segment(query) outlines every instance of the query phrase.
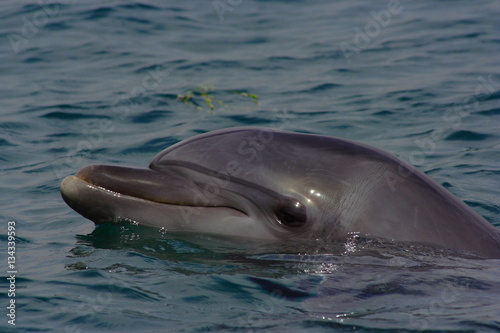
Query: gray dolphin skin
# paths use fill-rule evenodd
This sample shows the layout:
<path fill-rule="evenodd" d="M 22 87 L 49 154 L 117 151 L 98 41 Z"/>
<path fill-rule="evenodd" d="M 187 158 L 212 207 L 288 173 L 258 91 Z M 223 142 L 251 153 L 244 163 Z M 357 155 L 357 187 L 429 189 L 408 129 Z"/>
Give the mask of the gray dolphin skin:
<path fill-rule="evenodd" d="M 140 169 L 102 165 L 86 166 L 74 176 L 65 177 L 61 185 L 61 193 L 67 204 L 80 214 L 96 223 L 133 223 L 162 229 L 168 232 L 184 231 L 274 241 L 331 241 L 355 235 L 371 238 L 428 245 L 487 258 L 500 258 L 500 233 L 497 229 L 437 183 L 411 165 L 384 151 L 361 143 L 334 137 L 296 133 L 260 127 L 237 127 L 202 134 L 180 142 L 159 153 L 153 160 L 148 169 Z"/>

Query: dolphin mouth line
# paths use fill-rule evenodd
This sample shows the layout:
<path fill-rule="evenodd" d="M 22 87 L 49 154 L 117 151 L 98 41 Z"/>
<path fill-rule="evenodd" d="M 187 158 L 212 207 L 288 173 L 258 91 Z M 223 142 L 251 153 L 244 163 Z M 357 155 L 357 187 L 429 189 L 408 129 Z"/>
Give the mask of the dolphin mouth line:
<path fill-rule="evenodd" d="M 184 202 L 171 200 L 165 200 L 151 196 L 143 196 L 134 194 L 124 193 L 117 191 L 112 190 L 108 188 L 98 184 L 96 184 L 89 180 L 84 178 L 78 174 L 74 176 L 68 176 L 67 178 L 75 181 L 80 182 L 80 185 L 84 186 L 91 190 L 103 192 L 109 195 L 113 196 L 117 198 L 124 198 L 143 201 L 161 205 L 180 206 L 194 208 L 211 208 L 215 209 L 219 208 L 234 211 L 238 213 L 237 215 L 241 215 L 248 216 L 248 214 L 241 210 L 234 207 L 221 205 L 209 205 L 193 204 L 188 202 Z"/>

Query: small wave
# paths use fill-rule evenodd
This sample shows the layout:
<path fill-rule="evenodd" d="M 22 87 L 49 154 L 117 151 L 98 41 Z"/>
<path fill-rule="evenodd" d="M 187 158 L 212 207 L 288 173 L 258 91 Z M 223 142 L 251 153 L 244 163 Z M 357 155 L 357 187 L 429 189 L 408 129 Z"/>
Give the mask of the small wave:
<path fill-rule="evenodd" d="M 73 27 L 67 23 L 69 22 L 49 22 L 44 28 L 48 30 L 53 31 L 69 30 L 69 29 Z"/>
<path fill-rule="evenodd" d="M 395 114 L 394 113 L 393 111 L 385 110 L 380 110 L 382 111 L 378 111 L 372 114 L 378 116 L 383 116 Z"/>
<path fill-rule="evenodd" d="M 86 20 L 97 20 L 103 18 L 108 17 L 115 11 L 113 8 L 109 7 L 101 7 L 95 9 L 89 10 L 82 13 L 85 17 Z"/>
<path fill-rule="evenodd" d="M 500 115 L 500 108 L 492 108 L 494 109 L 484 110 L 480 111 L 475 114 L 490 116 L 496 115 Z"/>
<path fill-rule="evenodd" d="M 130 4 L 120 5 L 117 7 L 122 8 L 134 10 L 160 10 L 160 8 L 159 7 L 148 4 L 140 3 L 134 3 Z"/>
<path fill-rule="evenodd" d="M 174 113 L 173 111 L 157 110 L 153 110 L 151 111 L 142 113 L 133 117 L 132 120 L 135 123 L 150 123 L 154 122 Z"/>
<path fill-rule="evenodd" d="M 126 154 L 124 155 L 135 153 L 141 153 L 150 152 L 157 153 L 170 146 L 178 141 L 170 137 L 165 137 L 163 138 L 159 138 L 150 140 L 143 144 L 138 146 L 125 149 L 121 151 L 121 154 Z"/>
<path fill-rule="evenodd" d="M 295 91 L 289 91 L 284 94 L 293 95 L 295 95 L 299 93 L 316 93 L 320 92 L 320 93 L 328 91 L 343 86 L 342 84 L 330 83 L 324 83 L 315 86 L 311 88 Z"/>
<path fill-rule="evenodd" d="M 54 112 L 49 112 L 41 116 L 41 117 L 50 119 L 71 120 L 79 119 L 92 118 L 101 118 L 107 119 L 111 118 L 105 115 L 96 115 L 80 113 L 76 113 L 60 111 L 52 111 Z"/>
<path fill-rule="evenodd" d="M 197 69 L 207 68 L 216 69 L 238 68 L 242 68 L 242 64 L 238 61 L 213 60 L 211 61 L 207 61 L 199 62 L 183 66 L 178 67 L 178 70 Z"/>
<path fill-rule="evenodd" d="M 341 84 L 329 83 L 325 83 L 316 86 L 310 89 L 311 92 L 315 92 L 328 90 L 342 86 Z"/>
<path fill-rule="evenodd" d="M 6 139 L 2 138 L 0 138 L 0 147 L 13 146 L 17 146 Z"/>
<path fill-rule="evenodd" d="M 475 141 L 485 140 L 486 139 L 490 137 L 490 135 L 466 130 L 460 130 L 452 133 L 444 139 L 450 141 L 454 140 Z"/>

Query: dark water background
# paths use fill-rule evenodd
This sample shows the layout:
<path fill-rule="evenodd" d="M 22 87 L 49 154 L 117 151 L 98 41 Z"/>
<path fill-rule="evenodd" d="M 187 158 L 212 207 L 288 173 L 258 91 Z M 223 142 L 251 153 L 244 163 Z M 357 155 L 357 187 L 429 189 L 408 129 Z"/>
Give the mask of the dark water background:
<path fill-rule="evenodd" d="M 344 137 L 375 145 L 413 163 L 475 209 L 491 223 L 500 228 L 500 63 L 500 3 L 496 1 L 258 1 L 254 0 L 176 1 L 1 1 L 0 6 L 0 138 L 1 303 L 0 332 L 125 332 L 326 332 L 330 331 L 389 332 L 408 330 L 500 332 L 500 262 L 496 260 L 475 260 L 420 253 L 383 251 L 335 256 L 289 253 L 235 247 L 222 243 L 165 235 L 149 230 L 106 226 L 98 228 L 68 208 L 60 198 L 59 185 L 63 177 L 92 162 L 145 167 L 156 153 L 176 142 L 199 133 L 231 126 L 256 125 Z M 7 322 L 7 221 L 16 222 L 16 327 Z"/>

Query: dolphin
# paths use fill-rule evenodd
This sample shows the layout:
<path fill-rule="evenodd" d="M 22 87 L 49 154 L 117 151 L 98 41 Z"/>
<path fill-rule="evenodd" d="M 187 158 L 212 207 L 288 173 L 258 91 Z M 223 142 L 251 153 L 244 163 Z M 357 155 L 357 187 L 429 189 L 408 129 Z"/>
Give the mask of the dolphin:
<path fill-rule="evenodd" d="M 256 127 L 236 127 L 205 133 L 180 142 L 160 152 L 151 162 L 148 169 L 142 169 L 105 165 L 91 165 L 83 168 L 74 176 L 67 176 L 61 183 L 62 197 L 71 208 L 96 223 L 133 223 L 162 229 L 166 232 L 184 231 L 268 241 L 313 241 L 330 242 L 356 235 L 361 237 L 432 246 L 487 258 L 500 258 L 500 231 L 429 177 L 406 162 L 384 151 L 366 144 L 335 137 L 290 132 L 276 129 Z"/>

